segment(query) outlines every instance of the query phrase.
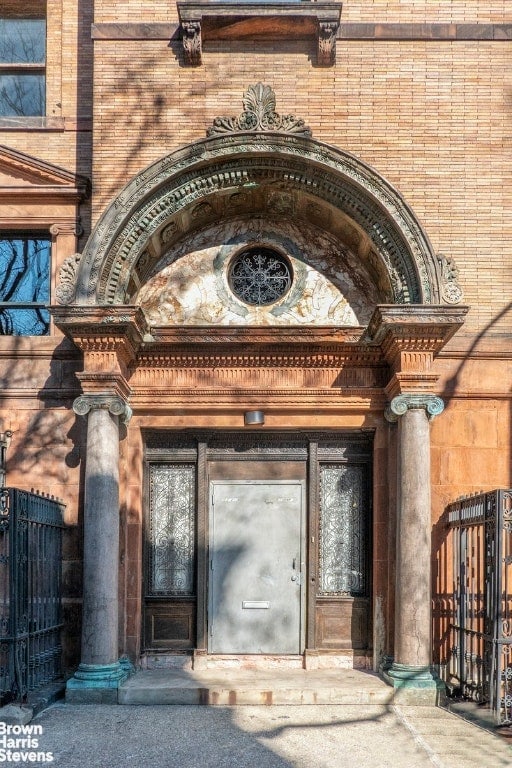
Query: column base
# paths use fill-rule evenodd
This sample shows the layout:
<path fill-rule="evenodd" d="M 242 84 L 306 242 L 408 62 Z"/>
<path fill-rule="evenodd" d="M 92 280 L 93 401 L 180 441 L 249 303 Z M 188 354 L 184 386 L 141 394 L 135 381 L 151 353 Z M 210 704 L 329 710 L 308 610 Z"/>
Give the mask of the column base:
<path fill-rule="evenodd" d="M 381 674 L 385 681 L 395 689 L 397 696 L 397 703 L 416 705 L 433 705 L 442 703 L 447 695 L 444 682 L 434 676 L 430 667 L 423 667 L 401 664 L 394 661 L 388 669 L 381 669 Z"/>
<path fill-rule="evenodd" d="M 67 681 L 66 690 L 66 701 L 73 703 L 117 703 L 118 697 L 118 687 L 128 678 L 128 672 L 118 661 L 112 664 L 100 665 L 80 664 L 73 677 Z"/>

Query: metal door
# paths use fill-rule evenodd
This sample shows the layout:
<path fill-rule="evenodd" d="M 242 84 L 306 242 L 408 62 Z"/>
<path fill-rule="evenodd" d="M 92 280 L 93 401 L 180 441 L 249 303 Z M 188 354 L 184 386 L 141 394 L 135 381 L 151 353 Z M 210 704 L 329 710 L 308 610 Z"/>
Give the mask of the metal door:
<path fill-rule="evenodd" d="M 210 572 L 208 633 L 210 653 L 285 654 L 299 654 L 303 651 L 302 588 L 303 573 L 304 487 L 303 481 L 212 481 L 210 488 Z"/>

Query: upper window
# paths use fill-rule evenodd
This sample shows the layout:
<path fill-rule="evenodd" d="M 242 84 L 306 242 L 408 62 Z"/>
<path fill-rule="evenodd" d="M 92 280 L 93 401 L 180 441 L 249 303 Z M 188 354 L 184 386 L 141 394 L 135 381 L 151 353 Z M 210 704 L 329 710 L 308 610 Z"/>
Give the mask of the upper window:
<path fill-rule="evenodd" d="M 46 87 L 46 21 L 44 17 L 45 3 L 28 3 L 24 9 L 23 17 L 0 15 L 0 117 L 25 116 L 44 116 L 46 111 L 45 95 Z"/>
<path fill-rule="evenodd" d="M 49 333 L 50 319 L 47 307 L 50 295 L 50 261 L 51 241 L 47 236 L 37 234 L 5 233 L 0 235 L 0 335 L 45 335 Z"/>

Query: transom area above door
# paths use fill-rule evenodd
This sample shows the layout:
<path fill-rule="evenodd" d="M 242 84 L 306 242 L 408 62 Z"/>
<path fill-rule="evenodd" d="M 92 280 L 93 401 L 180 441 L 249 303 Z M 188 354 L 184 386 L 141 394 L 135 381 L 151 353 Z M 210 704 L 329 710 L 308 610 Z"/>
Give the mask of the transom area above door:
<path fill-rule="evenodd" d="M 145 466 L 145 552 L 143 608 L 143 647 L 146 652 L 199 651 L 217 653 L 301 653 L 305 650 L 366 652 L 370 646 L 371 496 L 370 489 L 371 435 L 360 433 L 211 433 L 162 431 L 146 433 Z M 289 593 L 290 617 L 286 617 L 275 590 Z M 276 618 L 268 619 L 273 609 L 277 610 L 278 636 L 274 633 Z"/>

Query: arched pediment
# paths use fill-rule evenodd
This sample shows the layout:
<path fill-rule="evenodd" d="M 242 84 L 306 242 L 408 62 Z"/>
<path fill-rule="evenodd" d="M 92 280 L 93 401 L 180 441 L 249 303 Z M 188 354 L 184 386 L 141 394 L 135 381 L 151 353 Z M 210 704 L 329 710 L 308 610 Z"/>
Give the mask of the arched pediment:
<path fill-rule="evenodd" d="M 91 235 L 79 260 L 70 261 L 61 276 L 58 301 L 83 305 L 117 305 L 137 303 L 136 297 L 143 285 L 169 261 L 169 255 L 189 238 L 222 222 L 274 219 L 316 228 L 359 260 L 381 303 L 418 304 L 458 303 L 462 298 L 453 264 L 436 256 L 421 225 L 401 195 L 371 167 L 349 153 L 314 140 L 302 123 L 287 117 L 287 126 L 269 120 L 265 129 L 239 118 L 226 128 L 226 120 L 216 120 L 209 137 L 157 160 L 131 180 L 102 215 Z"/>

